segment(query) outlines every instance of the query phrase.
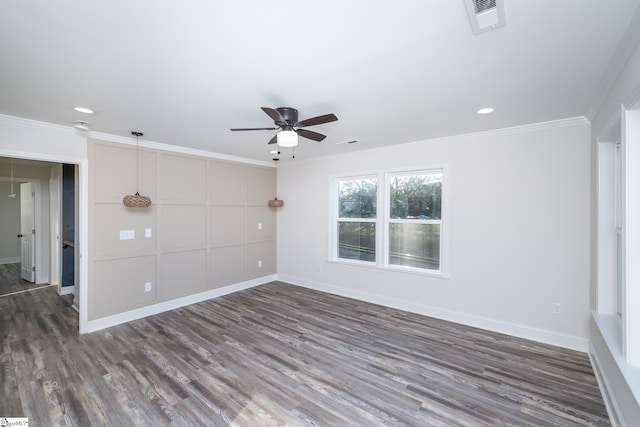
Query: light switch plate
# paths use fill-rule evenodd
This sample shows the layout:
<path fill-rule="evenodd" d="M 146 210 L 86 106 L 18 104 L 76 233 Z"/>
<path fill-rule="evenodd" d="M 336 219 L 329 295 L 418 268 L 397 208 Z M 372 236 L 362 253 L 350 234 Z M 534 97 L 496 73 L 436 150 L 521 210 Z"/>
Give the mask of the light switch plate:
<path fill-rule="evenodd" d="M 150 228 L 146 228 L 145 231 L 145 238 L 151 238 L 152 236 L 152 229 Z"/>
<path fill-rule="evenodd" d="M 120 240 L 130 240 L 135 239 L 135 230 L 121 230 L 120 233 Z"/>

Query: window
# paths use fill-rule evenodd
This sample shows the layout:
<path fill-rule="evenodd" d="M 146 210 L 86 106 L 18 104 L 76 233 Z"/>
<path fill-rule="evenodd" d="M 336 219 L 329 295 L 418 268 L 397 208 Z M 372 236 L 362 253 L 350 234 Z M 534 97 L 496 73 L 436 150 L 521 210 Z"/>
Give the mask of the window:
<path fill-rule="evenodd" d="M 622 160 L 622 155 L 621 142 L 615 143 L 614 168 L 614 215 L 615 237 L 615 248 L 614 252 L 615 264 L 615 283 L 614 290 L 615 296 L 614 307 L 614 311 L 620 321 L 622 317 L 623 285 L 623 239 L 622 235 L 623 183 Z"/>
<path fill-rule="evenodd" d="M 387 218 L 388 228 L 388 244 L 387 265 L 440 271 L 440 249 L 442 190 L 442 171 L 438 170 L 387 175 L 387 198 L 388 214 Z"/>
<path fill-rule="evenodd" d="M 337 234 L 338 258 L 371 262 L 376 262 L 376 226 L 377 204 L 377 177 L 373 176 L 366 177 L 338 179 L 338 209 Z"/>
<path fill-rule="evenodd" d="M 333 259 L 339 261 L 354 262 L 381 268 L 436 274 L 442 274 L 443 168 L 412 171 L 391 172 L 352 177 L 340 177 L 334 179 L 334 230 L 332 242 Z"/>
<path fill-rule="evenodd" d="M 624 110 L 620 122 L 616 122 L 599 137 L 598 152 L 598 209 L 597 216 L 598 226 L 597 243 L 598 247 L 597 260 L 597 321 L 606 324 L 610 321 L 614 328 L 600 327 L 600 331 L 616 331 L 603 333 L 613 354 L 619 355 L 627 364 L 636 367 L 640 365 L 640 317 L 637 310 L 630 309 L 640 306 L 640 265 L 637 261 L 640 257 L 640 210 L 640 143 L 640 107 L 628 110 Z"/>

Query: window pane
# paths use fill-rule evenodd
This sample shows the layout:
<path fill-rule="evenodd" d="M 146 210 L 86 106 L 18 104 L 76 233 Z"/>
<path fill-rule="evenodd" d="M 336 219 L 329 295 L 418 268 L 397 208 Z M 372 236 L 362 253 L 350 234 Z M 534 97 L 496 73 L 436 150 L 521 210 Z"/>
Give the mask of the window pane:
<path fill-rule="evenodd" d="M 440 266 L 440 224 L 434 224 L 391 223 L 389 233 L 389 264 L 434 270 L 439 270 Z"/>
<path fill-rule="evenodd" d="M 344 180 L 339 181 L 339 218 L 376 218 L 377 180 L 374 176 L 370 178 L 364 178 Z"/>
<path fill-rule="evenodd" d="M 616 314 L 621 317 L 622 315 L 622 282 L 622 272 L 623 274 L 622 265 L 622 238 L 621 229 L 617 227 L 616 232 L 616 251 L 615 255 L 616 261 L 616 285 L 615 289 L 616 299 Z"/>
<path fill-rule="evenodd" d="M 402 175 L 392 176 L 390 180 L 390 217 L 396 219 L 441 219 L 442 172 L 412 175 Z"/>
<path fill-rule="evenodd" d="M 365 222 L 367 223 L 353 222 L 338 222 L 338 257 L 348 259 L 367 261 L 375 262 L 375 223 Z"/>

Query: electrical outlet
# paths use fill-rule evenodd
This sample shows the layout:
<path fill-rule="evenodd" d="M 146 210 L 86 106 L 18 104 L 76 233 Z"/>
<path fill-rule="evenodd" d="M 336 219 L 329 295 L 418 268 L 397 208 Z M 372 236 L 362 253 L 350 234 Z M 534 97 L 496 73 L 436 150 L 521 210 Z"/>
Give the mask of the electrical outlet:
<path fill-rule="evenodd" d="M 152 236 L 152 229 L 150 228 L 146 228 L 145 231 L 145 238 L 151 238 Z"/>
<path fill-rule="evenodd" d="M 145 292 L 150 292 L 152 289 L 152 283 L 150 282 L 145 282 L 144 287 L 145 285 Z"/>
<path fill-rule="evenodd" d="M 561 304 L 559 303 L 552 303 L 552 313 L 557 315 L 561 313 Z"/>
<path fill-rule="evenodd" d="M 262 230 L 262 223 L 258 223 L 258 230 Z"/>
<path fill-rule="evenodd" d="M 258 262 L 258 268 L 262 268 L 262 262 L 260 259 Z"/>

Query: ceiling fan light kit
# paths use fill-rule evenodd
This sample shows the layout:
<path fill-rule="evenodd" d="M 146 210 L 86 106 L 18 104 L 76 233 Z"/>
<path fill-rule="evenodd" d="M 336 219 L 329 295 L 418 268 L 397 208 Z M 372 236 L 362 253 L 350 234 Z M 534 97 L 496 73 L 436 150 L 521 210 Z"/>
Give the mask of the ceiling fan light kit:
<path fill-rule="evenodd" d="M 138 138 L 144 134 L 140 132 L 133 131 L 132 133 L 136 138 L 136 191 L 135 195 L 128 195 L 124 196 L 123 200 L 123 204 L 128 207 L 135 208 L 145 208 L 149 207 L 152 203 L 149 197 L 140 195 L 138 191 L 139 175 L 139 149 Z"/>
<path fill-rule="evenodd" d="M 277 134 L 277 144 L 282 147 L 294 147 L 298 145 L 298 135 L 295 131 L 291 130 L 283 130 Z"/>

